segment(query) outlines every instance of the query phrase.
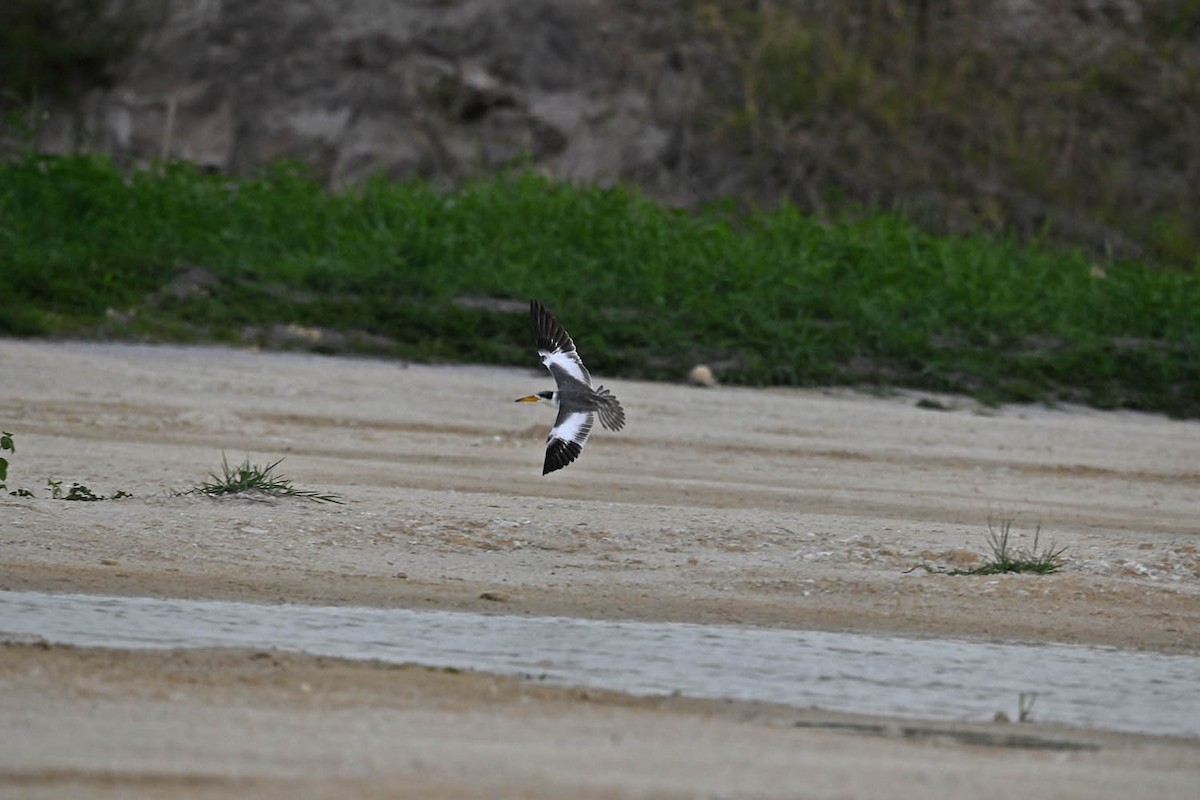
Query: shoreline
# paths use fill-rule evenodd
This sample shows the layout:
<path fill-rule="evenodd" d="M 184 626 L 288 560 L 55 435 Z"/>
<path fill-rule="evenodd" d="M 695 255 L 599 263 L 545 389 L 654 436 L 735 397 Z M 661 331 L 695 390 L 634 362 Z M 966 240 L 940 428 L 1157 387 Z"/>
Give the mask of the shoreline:
<path fill-rule="evenodd" d="M 550 416 L 510 402 L 547 380 L 538 370 L 414 366 L 375 360 L 187 348 L 0 341 L 0 427 L 15 434 L 7 487 L 31 489 L 35 497 L 0 496 L 0 589 L 708 623 L 992 641 L 1061 642 L 1171 653 L 1200 653 L 1200 424 L 1124 412 L 980 407 L 941 397 L 950 412 L 917 408 L 915 396 L 872 397 L 847 391 L 709 388 L 606 380 L 630 413 L 625 433 L 597 432 L 579 461 L 547 479 L 538 475 Z M 1105 739 L 1099 750 L 1056 751 L 971 743 L 944 732 L 905 736 L 903 719 L 853 719 L 841 730 L 766 724 L 755 709 L 728 701 L 626 699 L 484 677 L 255 652 L 156 654 L 0 646 L 0 723 L 29 731 L 21 742 L 0 746 L 0 788 L 40 797 L 294 797 L 298 786 L 338 799 L 408 795 L 426 797 L 678 797 L 705 792 L 758 797 L 881 795 L 904 797 L 1010 796 L 1189 797 L 1200 777 L 1200 743 L 1083 731 L 1070 735 Z M 177 496 L 215 471 L 226 454 L 231 462 L 276 462 L 297 488 L 339 495 L 344 506 L 300 500 Z M 1019 547 L 1040 539 L 1066 548 L 1064 570 L 1056 575 L 949 576 L 925 571 L 970 568 L 985 554 L 988 524 L 1009 520 Z M 100 495 L 129 491 L 131 499 L 73 503 L 50 498 L 45 481 L 79 482 Z"/>

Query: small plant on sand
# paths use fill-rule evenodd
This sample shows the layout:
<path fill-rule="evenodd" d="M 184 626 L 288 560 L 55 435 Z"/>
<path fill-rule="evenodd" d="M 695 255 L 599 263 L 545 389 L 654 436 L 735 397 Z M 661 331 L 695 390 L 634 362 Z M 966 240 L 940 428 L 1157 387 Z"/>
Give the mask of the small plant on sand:
<path fill-rule="evenodd" d="M 0 453 L 6 452 L 15 453 L 15 446 L 12 432 L 2 431 L 0 434 Z M 0 454 L 0 492 L 8 490 L 6 482 L 9 460 Z M 18 497 L 32 497 L 33 493 L 27 489 L 19 488 L 9 492 L 10 495 Z"/>
<path fill-rule="evenodd" d="M 1051 574 L 1059 571 L 1063 564 L 1062 556 L 1067 547 L 1057 547 L 1051 542 L 1047 547 L 1040 546 L 1040 524 L 1035 530 L 1032 543 L 1029 547 L 1017 547 L 1009 541 L 1013 519 L 1003 519 L 998 522 L 989 518 L 987 541 L 992 553 L 991 558 L 986 558 L 980 565 L 970 569 L 946 570 L 924 565 L 926 571 L 949 575 L 991 575 L 1005 573 L 1022 573 Z"/>
<path fill-rule="evenodd" d="M 48 478 L 46 482 L 47 487 L 51 494 L 52 499 L 68 501 L 88 501 L 116 500 L 131 497 L 130 493 L 120 490 L 110 496 L 99 495 L 85 485 L 74 481 L 66 491 L 62 487 L 63 481 Z"/>
<path fill-rule="evenodd" d="M 260 495 L 298 497 L 324 502 L 339 504 L 343 502 L 338 496 L 313 491 L 296 489 L 289 478 L 273 473 L 283 458 L 264 466 L 251 464 L 248 458 L 236 466 L 231 466 L 223 454 L 221 476 L 211 472 L 209 481 L 187 490 L 175 493 L 179 495 L 200 494 L 214 497 L 232 494 L 251 493 Z"/>
<path fill-rule="evenodd" d="M 10 432 L 6 431 L 0 431 L 0 453 L 6 452 L 15 453 L 14 435 Z M 9 462 L 4 456 L 0 455 L 0 491 L 7 491 L 7 486 L 6 482 Z M 19 488 L 9 492 L 10 495 L 18 497 L 32 497 L 33 493 L 29 490 L 24 488 Z"/>
<path fill-rule="evenodd" d="M 110 497 L 97 494 L 86 486 L 73 482 L 69 489 L 63 490 L 62 485 L 63 481 L 48 478 L 46 484 L 52 498 L 56 500 L 89 501 L 95 501 L 133 497 L 121 489 Z M 0 453 L 5 452 L 15 453 L 14 435 L 7 431 L 0 431 Z M 6 480 L 9 461 L 4 457 L 0 455 L 0 491 L 7 490 Z M 24 497 L 34 497 L 34 493 L 27 489 L 21 488 L 10 492 L 11 496 Z"/>
<path fill-rule="evenodd" d="M 15 452 L 15 447 L 13 441 L 13 434 L 3 430 L 0 434 L 0 453 L 6 452 Z M 4 490 L 7 488 L 6 484 L 8 464 L 8 459 L 0 455 L 0 490 Z"/>
<path fill-rule="evenodd" d="M 1022 723 L 1033 722 L 1032 714 L 1035 703 L 1038 696 L 1038 692 L 1022 692 L 1018 693 L 1017 714 L 1016 721 Z M 998 711 L 994 717 L 994 721 L 1004 723 L 1008 723 L 1013 720 L 1005 711 Z"/>
<path fill-rule="evenodd" d="M 1032 711 L 1038 695 L 1038 692 L 1020 692 L 1018 699 L 1018 722 L 1028 722 L 1032 721 Z"/>
<path fill-rule="evenodd" d="M 1005 519 L 998 522 L 988 519 L 988 543 L 993 555 L 979 566 L 969 570 L 954 570 L 947 574 L 974 575 L 988 575 L 1004 573 L 1022 573 L 1049 574 L 1057 572 L 1062 568 L 1062 557 L 1066 547 L 1057 547 L 1052 543 L 1045 547 L 1039 547 L 1040 533 L 1040 524 L 1035 530 L 1033 541 L 1030 547 L 1018 547 L 1010 543 L 1010 535 L 1013 519 Z"/>

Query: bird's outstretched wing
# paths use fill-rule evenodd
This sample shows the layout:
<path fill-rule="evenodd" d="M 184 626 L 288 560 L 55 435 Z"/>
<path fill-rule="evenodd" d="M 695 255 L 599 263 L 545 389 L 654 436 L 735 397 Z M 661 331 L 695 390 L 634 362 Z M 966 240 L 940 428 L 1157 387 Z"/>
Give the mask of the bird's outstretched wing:
<path fill-rule="evenodd" d="M 587 412 L 572 412 L 560 408 L 557 418 L 548 436 L 543 475 L 561 469 L 574 461 L 580 454 L 589 437 L 594 421 L 593 413 Z"/>
<path fill-rule="evenodd" d="M 590 376 L 576 350 L 573 340 L 550 311 L 537 300 L 532 300 L 530 307 L 531 322 L 537 348 L 542 361 L 560 386 L 564 375 L 591 386 Z"/>

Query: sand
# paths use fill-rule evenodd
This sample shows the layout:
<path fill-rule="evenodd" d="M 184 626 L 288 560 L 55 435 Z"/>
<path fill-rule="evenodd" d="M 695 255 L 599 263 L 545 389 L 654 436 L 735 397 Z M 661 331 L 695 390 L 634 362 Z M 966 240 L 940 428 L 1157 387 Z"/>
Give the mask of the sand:
<path fill-rule="evenodd" d="M 905 393 L 877 397 L 850 391 L 759 390 L 605 381 L 624 402 L 630 423 L 622 433 L 597 432 L 577 464 L 544 478 L 539 472 L 551 410 L 511 400 L 551 384 L 545 371 L 404 365 L 386 361 L 201 348 L 27 342 L 0 340 L 0 427 L 16 434 L 7 487 L 34 490 L 34 498 L 0 496 L 0 588 L 667 620 L 1021 641 L 1074 642 L 1171 653 L 1200 653 L 1200 424 L 1135 413 L 1031 406 L 988 409 L 961 398 Z M 738 703 L 646 698 L 543 686 L 495 676 L 237 650 L 153 653 L 8 644 L 0 652 L 0 730 L 21 732 L 0 744 L 0 794 L 27 797 L 799 797 L 1194 797 L 1200 782 L 1200 742 L 997 723 L 939 726 Z M 342 506 L 305 500 L 179 495 L 219 469 L 222 457 L 272 463 L 299 488 L 339 495 Z M 1016 543 L 1064 546 L 1064 569 L 1058 575 L 955 576 L 987 553 L 988 526 L 1010 525 Z M 91 503 L 50 499 L 46 479 L 85 485 L 96 494 L 132 493 L 132 498 Z M 1014 747 L 1014 733 L 1065 736 L 1086 748 Z"/>

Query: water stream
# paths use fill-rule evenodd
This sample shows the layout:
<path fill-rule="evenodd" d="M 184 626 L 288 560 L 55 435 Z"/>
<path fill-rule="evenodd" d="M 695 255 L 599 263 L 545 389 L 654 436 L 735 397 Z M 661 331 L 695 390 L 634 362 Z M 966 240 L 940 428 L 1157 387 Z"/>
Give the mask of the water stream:
<path fill-rule="evenodd" d="M 58 643 L 119 648 L 159 648 L 225 646 L 273 648 L 355 659 L 372 659 L 535 676 L 551 682 L 650 695 L 677 692 L 691 696 L 759 700 L 848 712 L 897 714 L 932 719 L 989 721 L 998 710 L 1015 718 L 1020 694 L 1037 693 L 1034 719 L 1098 729 L 1200 736 L 1200 657 L 1058 644 L 1034 645 L 693 624 L 594 620 L 356 607 L 332 607 L 0 591 L 0 639 L 36 638 Z"/>

